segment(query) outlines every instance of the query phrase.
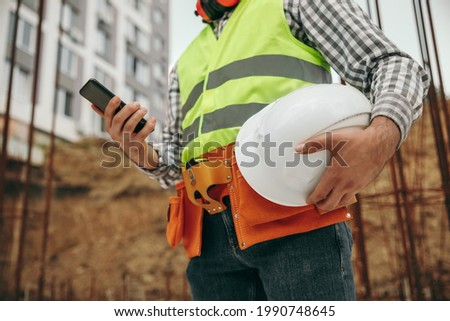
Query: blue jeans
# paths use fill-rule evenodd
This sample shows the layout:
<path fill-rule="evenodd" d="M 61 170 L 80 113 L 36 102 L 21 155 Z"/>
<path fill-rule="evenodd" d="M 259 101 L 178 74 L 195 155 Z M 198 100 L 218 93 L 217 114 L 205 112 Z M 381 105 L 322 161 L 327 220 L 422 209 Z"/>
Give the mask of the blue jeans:
<path fill-rule="evenodd" d="M 355 293 L 353 275 L 351 264 L 351 251 L 353 240 L 348 225 L 344 222 L 309 232 L 284 237 L 257 244 L 240 251 L 235 233 L 230 205 L 226 204 L 229 209 L 221 213 L 212 215 L 205 213 L 203 224 L 203 236 L 201 256 L 190 260 L 187 270 L 187 276 L 190 286 L 193 300 L 295 300 L 299 301 L 314 300 L 355 300 Z"/>

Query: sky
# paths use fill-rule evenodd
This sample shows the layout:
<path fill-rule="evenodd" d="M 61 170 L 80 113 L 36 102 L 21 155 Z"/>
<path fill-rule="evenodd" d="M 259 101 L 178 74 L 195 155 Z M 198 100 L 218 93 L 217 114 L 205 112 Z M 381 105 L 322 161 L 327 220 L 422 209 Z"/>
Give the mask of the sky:
<path fill-rule="evenodd" d="M 382 15 L 382 24 L 386 35 L 400 48 L 422 64 L 422 60 L 419 47 L 416 27 L 414 21 L 414 13 L 412 0 L 379 0 Z M 170 65 L 173 65 L 185 49 L 198 33 L 204 26 L 200 19 L 194 15 L 195 6 L 196 0 L 170 0 L 171 19 L 170 26 Z M 450 97 L 450 58 L 450 41 L 448 41 L 448 30 L 450 30 L 450 0 L 430 0 L 434 25 L 438 46 L 438 51 L 445 87 L 446 95 Z M 360 0 L 355 0 L 363 9 L 367 11 L 367 3 L 374 1 Z M 429 40 L 431 36 L 428 31 Z M 435 69 L 433 74 L 437 75 Z M 432 50 L 432 46 L 428 49 Z"/>

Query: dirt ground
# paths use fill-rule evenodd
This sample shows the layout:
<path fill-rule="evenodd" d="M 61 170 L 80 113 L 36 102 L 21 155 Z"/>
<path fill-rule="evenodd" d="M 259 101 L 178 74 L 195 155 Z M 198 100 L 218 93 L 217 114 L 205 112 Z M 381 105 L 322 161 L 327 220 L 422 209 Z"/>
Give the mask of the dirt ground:
<path fill-rule="evenodd" d="M 183 275 L 187 262 L 181 247 L 171 250 L 165 239 L 165 228 L 167 216 L 167 198 L 172 191 L 162 190 L 157 183 L 126 162 L 115 168 L 104 168 L 100 166 L 102 161 L 112 161 L 107 157 L 102 155 L 101 149 L 104 141 L 97 139 L 88 139 L 76 144 L 60 144 L 55 155 L 54 195 L 52 200 L 48 244 L 45 293 L 47 298 L 62 299 L 122 299 L 139 300 L 184 299 L 188 298 L 188 289 Z M 26 294 L 32 299 L 36 292 L 36 281 L 40 263 L 43 218 L 36 215 L 29 220 L 23 276 Z M 44 208 L 43 195 L 39 195 L 32 202 L 34 208 Z"/>

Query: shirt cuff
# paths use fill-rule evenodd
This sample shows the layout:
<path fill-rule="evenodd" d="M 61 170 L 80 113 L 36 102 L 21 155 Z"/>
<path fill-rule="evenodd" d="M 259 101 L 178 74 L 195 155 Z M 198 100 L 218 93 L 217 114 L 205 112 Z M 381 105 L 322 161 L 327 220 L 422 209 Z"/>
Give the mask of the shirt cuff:
<path fill-rule="evenodd" d="M 386 93 L 379 97 L 376 101 L 373 108 L 371 117 L 371 121 L 376 117 L 380 116 L 384 116 L 392 120 L 396 124 L 400 131 L 401 137 L 398 147 L 402 144 L 407 137 L 410 128 L 413 121 L 413 112 L 409 102 L 406 98 L 399 94 L 395 93 Z"/>
<path fill-rule="evenodd" d="M 157 178 L 161 176 L 161 175 L 165 170 L 167 166 L 167 164 L 165 164 L 163 159 L 162 154 L 158 145 L 161 145 L 159 144 L 153 144 L 148 142 L 147 144 L 155 151 L 157 152 L 158 156 L 158 165 L 157 167 L 153 169 L 149 169 L 144 167 L 142 167 L 134 163 L 137 168 L 141 171 L 147 174 L 151 177 L 153 178 Z"/>

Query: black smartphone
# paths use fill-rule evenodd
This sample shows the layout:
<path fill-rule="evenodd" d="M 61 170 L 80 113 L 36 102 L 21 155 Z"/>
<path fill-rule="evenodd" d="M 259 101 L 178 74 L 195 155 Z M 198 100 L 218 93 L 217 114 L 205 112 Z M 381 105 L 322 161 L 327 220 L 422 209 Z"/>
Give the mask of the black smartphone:
<path fill-rule="evenodd" d="M 108 103 L 115 95 L 98 81 L 94 78 L 90 78 L 86 83 L 80 90 L 79 93 L 85 98 L 104 112 Z M 140 131 L 146 123 L 146 119 L 142 118 L 133 131 L 136 133 Z M 122 100 L 120 104 L 115 113 L 119 112 L 126 104 Z"/>

